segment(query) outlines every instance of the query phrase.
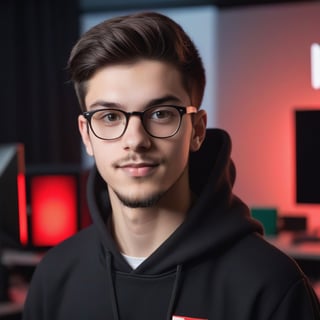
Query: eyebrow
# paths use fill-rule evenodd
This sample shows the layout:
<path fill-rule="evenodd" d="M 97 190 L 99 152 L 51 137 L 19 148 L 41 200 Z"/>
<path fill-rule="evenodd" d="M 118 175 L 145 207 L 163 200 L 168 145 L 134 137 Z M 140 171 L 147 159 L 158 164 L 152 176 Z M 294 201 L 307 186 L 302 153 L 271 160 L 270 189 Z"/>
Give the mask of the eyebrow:
<path fill-rule="evenodd" d="M 145 109 L 157 105 L 165 104 L 170 102 L 171 103 L 180 103 L 181 105 L 181 100 L 177 97 L 173 95 L 165 95 L 165 96 L 158 98 L 153 99 L 148 102 L 145 106 Z M 121 110 L 122 105 L 118 103 L 105 101 L 103 100 L 97 100 L 88 107 L 88 111 L 89 110 L 96 107 L 113 108 L 120 108 Z"/>

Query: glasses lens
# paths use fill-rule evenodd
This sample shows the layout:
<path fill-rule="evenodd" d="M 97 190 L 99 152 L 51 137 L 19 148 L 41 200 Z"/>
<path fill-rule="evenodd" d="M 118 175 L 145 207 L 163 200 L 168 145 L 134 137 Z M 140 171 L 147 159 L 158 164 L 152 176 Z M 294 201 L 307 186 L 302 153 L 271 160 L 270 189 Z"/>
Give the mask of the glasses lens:
<path fill-rule="evenodd" d="M 126 124 L 126 117 L 124 113 L 119 110 L 111 109 L 104 110 L 98 111 L 92 114 L 91 121 L 91 127 L 96 136 L 103 139 L 115 139 L 121 136 L 125 130 Z"/>
<path fill-rule="evenodd" d="M 145 111 L 143 119 L 143 123 L 145 128 L 149 133 L 151 135 L 155 137 L 163 138 L 171 136 L 175 134 L 179 128 L 181 120 L 181 116 L 179 112 L 175 107 L 169 106 L 155 106 Z"/>

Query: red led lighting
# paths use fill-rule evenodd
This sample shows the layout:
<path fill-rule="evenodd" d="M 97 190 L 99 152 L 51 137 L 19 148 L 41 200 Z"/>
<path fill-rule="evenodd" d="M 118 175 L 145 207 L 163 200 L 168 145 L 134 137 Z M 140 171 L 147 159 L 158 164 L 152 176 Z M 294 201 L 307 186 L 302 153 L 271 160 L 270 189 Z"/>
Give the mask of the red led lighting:
<path fill-rule="evenodd" d="M 32 177 L 31 184 L 31 207 L 32 241 L 34 246 L 53 246 L 57 244 L 72 235 L 77 231 L 77 182 L 75 176 L 65 175 L 42 175 L 38 176 Z"/>
<path fill-rule="evenodd" d="M 26 186 L 25 177 L 24 173 L 19 173 L 17 177 L 18 195 L 18 200 L 19 222 L 19 233 L 20 241 L 22 245 L 26 245 L 28 242 L 28 238 L 27 217 L 26 196 Z"/>

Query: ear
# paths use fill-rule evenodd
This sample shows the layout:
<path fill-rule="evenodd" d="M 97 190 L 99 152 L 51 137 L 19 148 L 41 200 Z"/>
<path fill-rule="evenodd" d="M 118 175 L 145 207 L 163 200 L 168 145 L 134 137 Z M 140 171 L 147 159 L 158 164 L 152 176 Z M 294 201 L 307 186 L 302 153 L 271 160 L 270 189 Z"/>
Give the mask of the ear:
<path fill-rule="evenodd" d="M 205 138 L 206 133 L 207 119 L 207 114 L 205 110 L 200 110 L 194 115 L 193 122 L 193 132 L 190 145 L 190 152 L 194 152 L 199 150 Z"/>
<path fill-rule="evenodd" d="M 87 154 L 91 156 L 93 156 L 93 150 L 91 142 L 91 140 L 89 132 L 90 129 L 89 129 L 87 120 L 85 119 L 83 115 L 79 115 L 78 120 L 78 126 L 82 139 L 83 142 L 85 146 Z"/>

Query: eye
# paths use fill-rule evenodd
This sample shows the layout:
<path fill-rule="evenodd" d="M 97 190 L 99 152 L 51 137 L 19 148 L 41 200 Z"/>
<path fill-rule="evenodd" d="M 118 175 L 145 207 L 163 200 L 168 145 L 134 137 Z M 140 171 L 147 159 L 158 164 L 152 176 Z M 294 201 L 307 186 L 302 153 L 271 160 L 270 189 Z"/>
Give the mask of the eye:
<path fill-rule="evenodd" d="M 161 122 L 166 122 L 171 120 L 176 117 L 177 113 L 177 110 L 171 107 L 167 107 L 162 106 L 153 108 L 150 110 L 148 118 L 151 120 Z"/>
<path fill-rule="evenodd" d="M 117 110 L 111 109 L 107 109 L 109 110 L 103 110 L 95 112 L 93 116 L 95 121 L 98 121 L 104 124 L 105 125 L 114 125 L 118 124 L 123 121 L 124 117 L 124 114 L 121 112 Z"/>

